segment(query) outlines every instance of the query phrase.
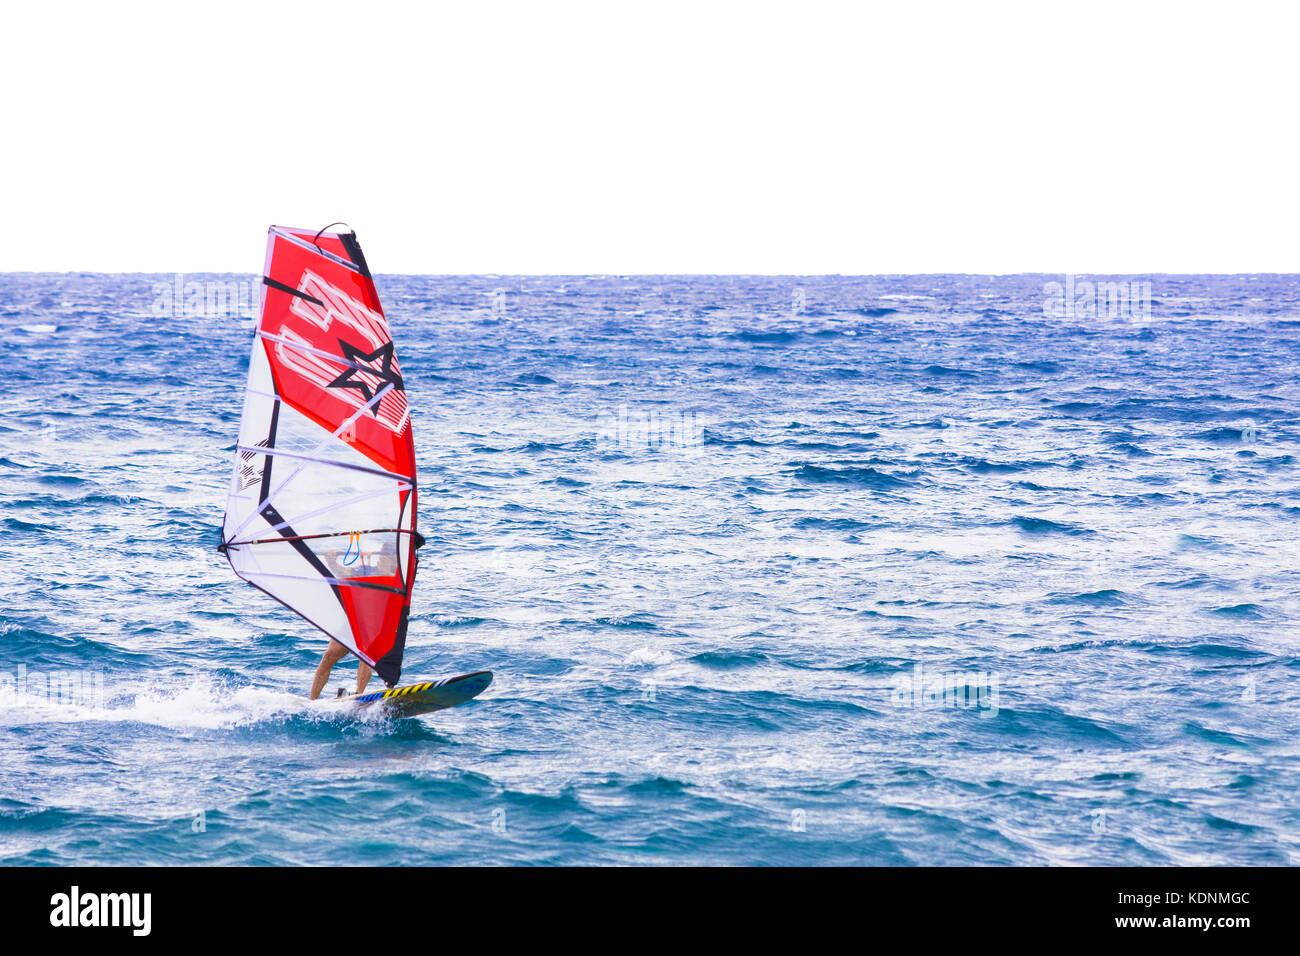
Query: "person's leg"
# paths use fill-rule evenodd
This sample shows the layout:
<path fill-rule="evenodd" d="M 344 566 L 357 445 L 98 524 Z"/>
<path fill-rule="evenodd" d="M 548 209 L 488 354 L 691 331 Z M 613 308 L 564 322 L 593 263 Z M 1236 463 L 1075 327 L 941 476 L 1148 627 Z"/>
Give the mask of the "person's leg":
<path fill-rule="evenodd" d="M 328 680 L 333 666 L 348 653 L 347 649 L 338 641 L 331 639 L 330 643 L 323 655 L 315 674 L 310 694 L 310 699 L 315 700 L 319 698 L 321 692 Z"/>
<path fill-rule="evenodd" d="M 361 695 L 369 681 L 372 674 L 372 668 L 362 660 L 359 664 L 357 678 L 356 693 Z"/>

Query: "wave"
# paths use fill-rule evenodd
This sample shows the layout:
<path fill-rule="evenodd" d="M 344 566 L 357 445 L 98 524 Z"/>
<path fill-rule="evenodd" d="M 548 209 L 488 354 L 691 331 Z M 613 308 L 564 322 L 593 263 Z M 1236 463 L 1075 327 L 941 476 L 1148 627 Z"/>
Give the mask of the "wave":
<path fill-rule="evenodd" d="M 1082 714 L 1073 713 L 1059 706 L 1044 703 L 1035 705 L 999 706 L 998 719 L 988 721 L 992 729 L 1001 735 L 1019 738 L 1035 738 L 1050 740 L 1059 745 L 1068 741 L 1073 746 L 1080 746 L 1086 749 L 1128 748 L 1137 736 L 1135 729 L 1112 720 L 1105 720 Z"/>
<path fill-rule="evenodd" d="M 882 527 L 880 523 L 874 523 L 856 519 L 844 518 L 804 517 L 793 522 L 795 527 L 803 529 L 827 531 L 864 531 Z"/>
<path fill-rule="evenodd" d="M 744 330 L 729 334 L 727 337 L 746 342 L 774 344 L 791 343 L 798 340 L 800 333 L 789 331 L 752 331 Z"/>
<path fill-rule="evenodd" d="M 1131 602 L 1132 598 L 1124 592 L 1117 589 L 1102 589 L 1096 591 L 1056 595 L 1051 598 L 1049 603 L 1060 604 L 1072 604 L 1093 607 L 1121 607 Z"/>
<path fill-rule="evenodd" d="M 911 480 L 893 475 L 868 467 L 832 467 L 809 464 L 802 464 L 795 470 L 794 477 L 799 481 L 816 484 L 833 484 L 848 485 L 879 490 L 893 490 L 913 487 L 915 483 Z"/>
<path fill-rule="evenodd" d="M 705 667 L 724 670 L 729 670 L 747 667 L 758 666 L 769 662 L 767 655 L 756 651 L 744 652 L 710 651 L 693 655 L 689 660 Z"/>
<path fill-rule="evenodd" d="M 1195 433 L 1192 437 L 1219 445 L 1232 444 L 1241 444 L 1247 441 L 1246 433 L 1243 427 L 1219 427 Z"/>
<path fill-rule="evenodd" d="M 1096 533 L 1092 530 L 1067 523 L 1054 521 L 1047 519 L 1029 516 L 1015 516 L 1008 523 L 1026 534 L 1035 535 L 1047 535 L 1090 536 Z"/>
<path fill-rule="evenodd" d="M 1033 461 L 1015 462 L 1002 462 L 973 457 L 961 457 L 957 463 L 967 471 L 974 474 L 985 475 L 991 475 L 1014 474 L 1034 468 L 1048 467 L 1050 463 Z"/>
<path fill-rule="evenodd" d="M 519 375 L 509 381 L 511 384 L 523 386 L 546 385 L 552 385 L 556 384 L 556 380 L 546 375 L 539 373 L 529 373 Z"/>
<path fill-rule="evenodd" d="M 927 366 L 923 370 L 925 374 L 933 377 L 952 378 L 973 379 L 978 378 L 978 374 L 969 370 L 934 364 Z"/>
<path fill-rule="evenodd" d="M 1237 605 L 1214 608 L 1209 613 L 1224 617 L 1237 619 L 1258 620 L 1266 616 L 1265 609 L 1253 603 L 1246 603 Z"/>
<path fill-rule="evenodd" d="M 151 662 L 148 655 L 98 638 L 52 626 L 46 621 L 38 628 L 29 623 L 4 620 L 0 622 L 0 629 L 5 655 L 16 666 L 22 663 L 31 671 L 41 668 L 60 671 L 79 670 L 89 667 L 98 668 L 144 668 Z"/>

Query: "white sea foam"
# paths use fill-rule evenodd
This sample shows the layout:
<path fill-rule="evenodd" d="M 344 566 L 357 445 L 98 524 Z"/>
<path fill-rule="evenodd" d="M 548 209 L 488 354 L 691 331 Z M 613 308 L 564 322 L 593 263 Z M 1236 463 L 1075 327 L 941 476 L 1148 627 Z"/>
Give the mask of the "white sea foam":
<path fill-rule="evenodd" d="M 671 663 L 674 659 L 673 655 L 663 648 L 654 648 L 647 646 L 642 646 L 627 655 L 623 664 L 628 667 L 651 667 Z"/>
<path fill-rule="evenodd" d="M 198 676 L 185 683 L 158 683 L 133 693 L 122 687 L 106 689 L 104 705 L 60 701 L 15 691 L 12 686 L 0 686 L 0 726 L 18 726 L 39 723 L 140 723 L 180 730 L 217 730 L 256 725 L 300 716 L 315 720 L 329 721 L 341 719 L 371 721 L 386 719 L 381 711 L 371 708 L 359 711 L 327 700 L 310 701 L 298 694 L 261 687 L 247 686 L 231 690 L 209 676 Z"/>

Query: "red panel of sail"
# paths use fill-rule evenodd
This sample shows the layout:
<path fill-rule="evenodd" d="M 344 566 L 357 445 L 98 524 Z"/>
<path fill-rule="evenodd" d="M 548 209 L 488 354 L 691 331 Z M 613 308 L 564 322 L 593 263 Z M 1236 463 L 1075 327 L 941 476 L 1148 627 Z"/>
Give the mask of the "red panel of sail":
<path fill-rule="evenodd" d="M 406 476 L 414 476 L 414 451 L 407 404 L 392 338 L 371 278 L 316 252 L 277 236 L 268 265 L 268 277 L 302 294 L 297 295 L 266 285 L 262 332 L 278 394 L 284 402 L 332 432 L 354 417 L 356 419 L 340 436 L 384 470 Z M 315 242 L 327 251 L 336 246 L 339 258 L 348 257 L 337 237 L 323 236 Z M 380 390 L 392 385 L 375 406 L 357 415 Z M 309 232 L 304 238 L 311 247 Z"/>

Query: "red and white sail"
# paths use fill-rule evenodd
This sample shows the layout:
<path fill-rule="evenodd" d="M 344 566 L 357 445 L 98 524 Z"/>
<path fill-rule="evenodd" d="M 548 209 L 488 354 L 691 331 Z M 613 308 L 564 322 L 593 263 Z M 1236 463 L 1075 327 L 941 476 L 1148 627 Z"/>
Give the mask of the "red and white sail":
<path fill-rule="evenodd" d="M 418 546 L 424 542 L 416 530 L 416 471 L 409 409 L 392 338 L 369 271 L 354 234 L 272 227 L 269 234 L 260 313 L 253 350 L 221 546 L 236 574 L 278 600 L 353 651 L 391 685 L 400 674 Z"/>

